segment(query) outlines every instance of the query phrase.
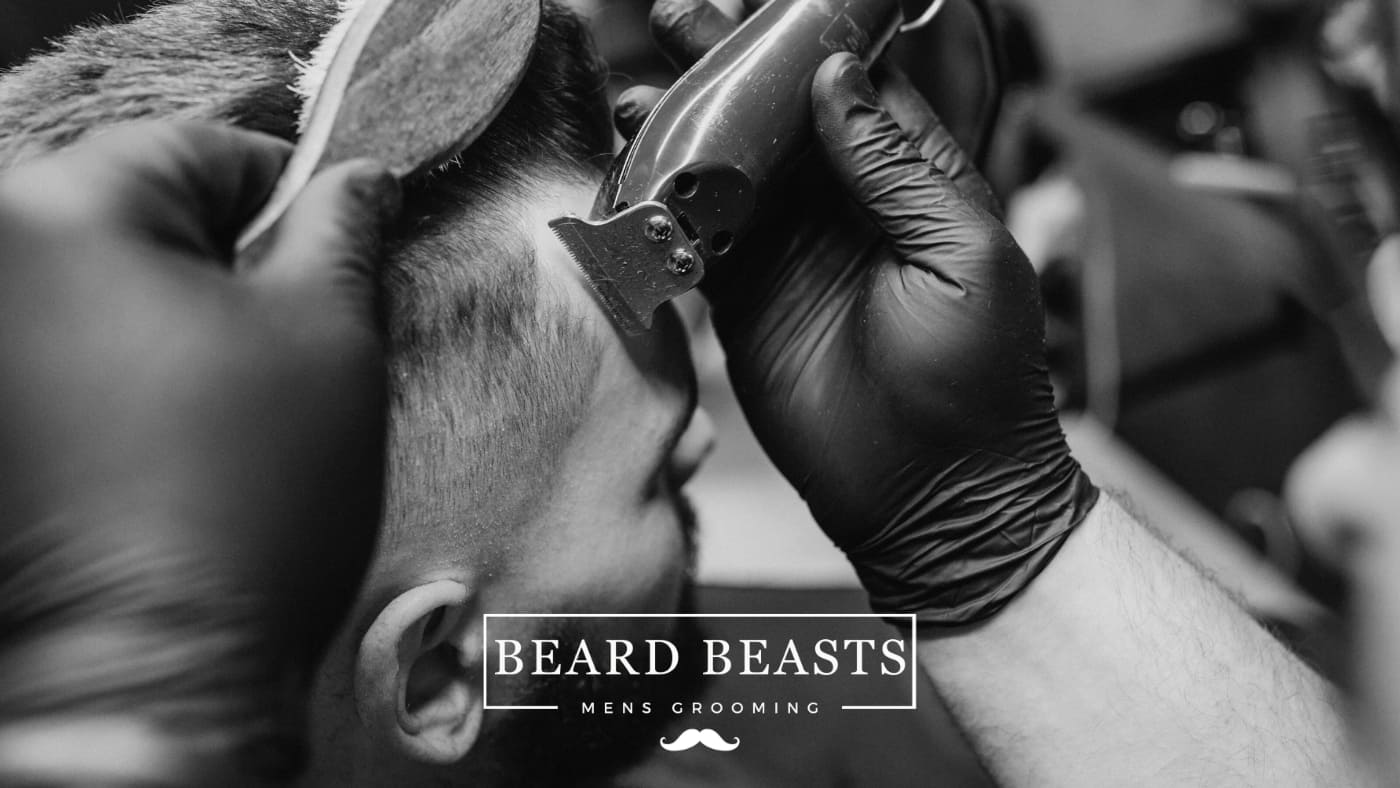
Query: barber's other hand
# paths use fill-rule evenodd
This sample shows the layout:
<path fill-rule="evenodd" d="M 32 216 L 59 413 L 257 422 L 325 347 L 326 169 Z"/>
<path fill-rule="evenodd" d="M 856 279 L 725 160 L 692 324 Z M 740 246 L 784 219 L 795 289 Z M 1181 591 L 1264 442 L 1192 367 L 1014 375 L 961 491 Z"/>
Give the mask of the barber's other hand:
<path fill-rule="evenodd" d="M 1378 396 L 1374 412 L 1345 419 L 1306 451 L 1290 471 L 1287 486 L 1290 508 L 1301 535 L 1316 555 L 1345 572 L 1350 585 L 1345 613 L 1351 635 L 1345 639 L 1352 673 L 1352 695 L 1357 701 L 1363 743 L 1384 768 L 1392 784 L 1400 781 L 1400 682 L 1396 681 L 1396 666 L 1400 664 L 1400 524 L 1400 380 L 1400 367 L 1392 367 Z M 1400 238 L 1393 237 L 1381 244 L 1370 264 L 1368 288 L 1376 318 L 1393 349 L 1400 352 Z"/>
<path fill-rule="evenodd" d="M 835 55 L 819 69 L 811 92 L 819 154 L 799 174 L 782 204 L 706 284 L 736 392 L 761 443 L 834 542 L 848 553 L 878 612 L 918 613 L 922 622 L 947 625 L 971 623 L 994 614 L 1035 577 L 1093 505 L 1098 493 L 1070 455 L 1060 429 L 1045 361 L 1044 319 L 1035 272 L 995 215 L 992 193 L 914 89 L 896 74 L 888 74 L 879 97 L 855 56 Z M 658 37 L 681 63 L 701 53 L 725 26 L 698 0 L 664 0 L 652 11 Z M 621 120 L 645 115 L 645 94 L 633 93 L 617 114 Z"/>
<path fill-rule="evenodd" d="M 374 272 L 380 224 L 397 210 L 397 185 L 377 164 L 361 161 L 330 168 L 310 183 L 258 260 L 235 272 L 232 247 L 236 235 L 267 198 L 291 147 L 264 135 L 192 125 L 133 125 L 0 175 L 0 596 L 0 632 L 55 648 L 23 650 L 1 671 L 16 693 L 6 711 L 82 705 L 91 699 L 165 690 L 210 695 L 233 691 L 281 693 L 306 678 L 353 598 L 372 549 L 380 507 L 386 400 L 384 361 L 376 319 Z M 63 647 L 76 631 L 83 648 Z"/>

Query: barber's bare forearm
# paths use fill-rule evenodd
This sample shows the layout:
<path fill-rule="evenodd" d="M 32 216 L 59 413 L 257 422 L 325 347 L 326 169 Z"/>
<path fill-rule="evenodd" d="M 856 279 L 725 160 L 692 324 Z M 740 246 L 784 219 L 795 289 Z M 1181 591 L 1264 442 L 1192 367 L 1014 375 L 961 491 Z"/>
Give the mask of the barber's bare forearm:
<path fill-rule="evenodd" d="M 1181 785 L 1333 786 L 1367 784 L 1346 741 L 1344 722 L 1333 689 L 1253 621 L 1218 588 L 1105 496 L 1040 577 L 996 618 L 977 626 L 922 638 L 920 660 L 995 778 L 1008 786 Z"/>

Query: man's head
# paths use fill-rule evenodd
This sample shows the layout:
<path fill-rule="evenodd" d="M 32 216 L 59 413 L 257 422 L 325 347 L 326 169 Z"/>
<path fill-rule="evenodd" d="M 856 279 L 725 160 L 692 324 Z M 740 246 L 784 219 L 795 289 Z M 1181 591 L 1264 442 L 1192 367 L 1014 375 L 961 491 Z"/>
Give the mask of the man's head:
<path fill-rule="evenodd" d="M 579 19 L 548 2 L 538 45 L 525 80 L 491 128 L 452 166 L 407 187 L 404 218 L 392 233 L 385 278 L 393 396 L 385 528 L 359 604 L 325 659 L 316 711 L 324 736 L 341 746 L 321 747 L 326 758 L 361 774 L 390 760 L 447 765 L 477 751 L 481 726 L 482 612 L 671 612 L 681 603 L 688 568 L 687 535 L 678 490 L 704 451 L 704 427 L 690 430 L 694 388 L 682 330 L 673 316 L 664 314 L 651 334 L 626 340 L 610 326 L 545 222 L 565 212 L 587 212 L 611 146 L 602 69 Z M 15 161 L 125 121 L 154 117 L 221 119 L 291 139 L 300 105 L 288 86 L 335 19 L 335 0 L 194 0 L 168 5 L 129 24 L 87 30 L 0 82 L 0 164 Z"/>

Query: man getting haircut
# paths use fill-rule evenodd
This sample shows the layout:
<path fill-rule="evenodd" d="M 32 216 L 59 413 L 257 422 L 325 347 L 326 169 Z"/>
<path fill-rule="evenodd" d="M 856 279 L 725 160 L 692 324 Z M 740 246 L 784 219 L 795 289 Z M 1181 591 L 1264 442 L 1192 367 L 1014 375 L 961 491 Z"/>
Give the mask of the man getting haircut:
<path fill-rule="evenodd" d="M 314 684 L 311 781 L 333 784 L 415 784 L 431 779 L 540 784 L 549 776 L 528 771 L 552 765 L 576 780 L 585 773 L 557 752 L 573 740 L 601 761 L 605 738 L 535 728 L 537 723 L 561 724 L 564 715 L 512 719 L 482 710 L 482 614 L 493 612 L 670 612 L 681 606 L 689 584 L 691 521 L 679 491 L 708 448 L 708 430 L 694 414 L 694 384 L 683 330 L 669 311 L 646 336 L 626 338 L 615 332 L 545 222 L 566 212 L 586 213 L 613 142 L 604 93 L 605 73 L 580 19 L 557 3 L 547 0 L 534 57 L 519 88 L 486 133 L 453 163 L 406 186 L 403 218 L 390 233 L 384 279 L 392 397 L 384 526 L 360 600 L 328 651 Z M 0 79 L 0 166 L 7 166 L 126 122 L 152 118 L 219 120 L 293 140 L 302 99 L 292 91 L 304 64 L 338 17 L 336 0 L 190 0 L 165 5 L 130 21 L 86 28 Z M 104 684 L 11 695 L 14 688 L 52 685 L 41 663 L 8 664 L 0 648 L 0 721 L 108 710 L 143 716 L 178 737 L 229 723 L 219 712 L 253 687 L 273 688 L 307 680 L 276 664 L 196 676 L 165 658 L 174 636 L 188 649 L 227 636 L 195 620 L 176 626 L 153 610 L 120 611 L 149 630 L 151 648 L 124 665 L 103 665 Z M 65 611 L 64 579 L 50 576 L 18 598 L 0 576 L 0 631 L 12 638 L 81 638 L 85 627 L 107 611 L 77 606 L 25 630 L 10 625 L 33 611 L 13 609 L 13 599 L 38 599 Z M 194 699 L 202 714 L 165 719 L 161 709 Z M 639 636 L 671 636 L 668 623 L 647 622 Z M 522 697 L 548 696 L 558 687 L 525 687 Z M 493 695 L 495 705 L 523 702 Z M 286 704 L 266 714 L 286 718 Z"/>

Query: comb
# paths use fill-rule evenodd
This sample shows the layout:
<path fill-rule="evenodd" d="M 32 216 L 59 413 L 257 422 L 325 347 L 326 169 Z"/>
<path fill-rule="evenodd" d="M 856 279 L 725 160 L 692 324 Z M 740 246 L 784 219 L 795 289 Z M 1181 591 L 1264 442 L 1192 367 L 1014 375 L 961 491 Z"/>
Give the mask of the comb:
<path fill-rule="evenodd" d="M 495 119 L 523 77 L 533 52 L 541 16 L 541 0 L 359 0 L 342 4 L 342 19 L 314 56 L 303 82 L 320 76 L 319 85 L 300 88 L 309 101 L 302 117 L 302 135 L 265 207 L 239 237 L 236 248 L 242 254 L 267 235 L 312 177 L 327 166 L 363 156 L 379 161 L 399 179 L 431 171 L 465 150 Z"/>

